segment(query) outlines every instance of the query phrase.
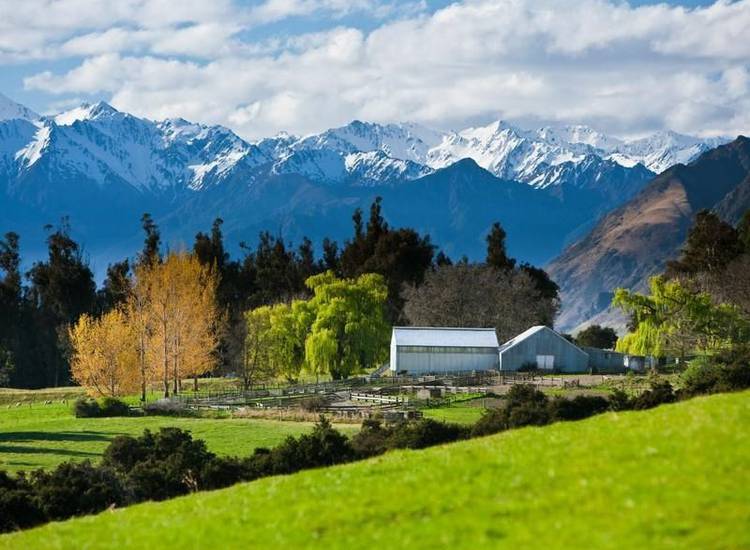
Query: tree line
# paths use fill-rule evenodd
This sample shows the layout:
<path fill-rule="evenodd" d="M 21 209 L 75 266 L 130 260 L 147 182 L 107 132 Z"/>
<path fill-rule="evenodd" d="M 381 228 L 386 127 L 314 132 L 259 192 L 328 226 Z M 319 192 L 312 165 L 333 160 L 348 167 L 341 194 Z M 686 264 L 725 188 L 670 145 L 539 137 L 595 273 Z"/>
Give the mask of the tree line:
<path fill-rule="evenodd" d="M 354 211 L 352 236 L 342 244 L 324 238 L 318 258 L 312 242 L 306 238 L 296 247 L 267 232 L 262 232 L 255 247 L 241 243 L 242 257 L 231 258 L 224 245 L 221 219 L 216 220 L 208 232 L 198 232 L 190 250 L 164 253 L 159 227 L 148 213 L 141 220 L 144 236 L 143 249 L 135 256 L 109 265 L 102 285 L 98 289 L 82 248 L 72 237 L 67 219 L 55 228 L 48 227 L 48 257 L 21 274 L 20 236 L 10 232 L 0 242 L 0 384 L 31 388 L 66 385 L 72 380 L 88 385 L 101 395 L 144 392 L 146 385 L 158 380 L 166 395 L 181 390 L 181 380 L 209 372 L 239 374 L 248 387 L 259 380 L 280 377 L 293 381 L 303 369 L 314 375 L 341 377 L 375 366 L 385 358 L 389 328 L 394 324 L 423 324 L 496 327 L 501 339 L 507 339 L 533 324 L 551 324 L 559 307 L 558 288 L 542 270 L 507 257 L 505 232 L 498 222 L 489 230 L 486 262 L 472 263 L 465 257 L 454 261 L 436 249 L 429 236 L 410 228 L 392 228 L 384 219 L 380 198 L 372 202 L 367 219 L 359 208 Z"/>

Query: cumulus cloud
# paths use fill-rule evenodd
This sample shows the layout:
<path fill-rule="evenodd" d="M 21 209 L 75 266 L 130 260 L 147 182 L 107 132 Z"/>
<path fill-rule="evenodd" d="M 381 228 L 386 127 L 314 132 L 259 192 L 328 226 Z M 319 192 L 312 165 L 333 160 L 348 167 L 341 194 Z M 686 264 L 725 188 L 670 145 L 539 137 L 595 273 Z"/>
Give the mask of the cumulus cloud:
<path fill-rule="evenodd" d="M 524 121 L 586 123 L 625 136 L 666 128 L 703 135 L 747 133 L 750 129 L 750 44 L 745 35 L 750 25 L 750 0 L 720 1 L 706 8 L 689 9 L 661 4 L 637 7 L 615 0 L 517 0 L 464 0 L 428 14 L 420 2 L 403 11 L 405 3 L 329 0 L 269 0 L 248 9 L 227 2 L 195 2 L 194 11 L 187 9 L 161 17 L 160 0 L 130 0 L 132 11 L 110 7 L 109 28 L 95 18 L 78 22 L 78 34 L 70 36 L 50 24 L 17 48 L 43 52 L 62 35 L 61 54 L 84 57 L 74 68 L 63 72 L 45 71 L 27 77 L 25 87 L 59 96 L 107 93 L 116 107 L 150 118 L 177 116 L 228 125 L 249 139 L 287 130 L 298 133 L 313 132 L 357 118 L 381 121 L 410 120 L 445 128 L 500 117 Z M 252 26 L 306 15 L 325 13 L 335 26 L 320 32 L 252 41 L 243 36 Z M 383 18 L 366 30 L 345 25 L 342 18 L 355 11 Z M 0 58 L 8 53 L 0 37 Z M 93 4 L 96 0 L 62 0 Z M 57 22 L 59 28 L 68 29 L 66 21 Z"/>

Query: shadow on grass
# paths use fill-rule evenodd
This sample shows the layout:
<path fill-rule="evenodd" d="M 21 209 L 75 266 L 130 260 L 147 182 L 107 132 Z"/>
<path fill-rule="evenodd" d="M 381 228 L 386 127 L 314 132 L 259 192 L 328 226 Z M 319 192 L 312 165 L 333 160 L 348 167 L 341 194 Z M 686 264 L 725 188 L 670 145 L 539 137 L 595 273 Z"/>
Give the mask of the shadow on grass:
<path fill-rule="evenodd" d="M 118 435 L 127 435 L 124 433 L 87 431 L 77 432 L 49 432 L 27 431 L 19 432 L 0 432 L 0 443 L 7 442 L 28 443 L 38 441 L 83 442 L 103 441 L 108 442 Z"/>
<path fill-rule="evenodd" d="M 74 457 L 99 457 L 100 453 L 57 448 L 52 448 L 28 446 L 0 445 L 0 454 L 49 454 Z"/>

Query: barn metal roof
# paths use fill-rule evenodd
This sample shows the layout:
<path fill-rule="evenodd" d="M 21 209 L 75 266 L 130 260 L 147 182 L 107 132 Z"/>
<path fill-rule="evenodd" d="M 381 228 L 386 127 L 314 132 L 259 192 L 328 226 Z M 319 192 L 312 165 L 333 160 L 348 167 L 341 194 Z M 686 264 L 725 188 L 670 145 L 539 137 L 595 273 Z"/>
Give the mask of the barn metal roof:
<path fill-rule="evenodd" d="M 513 347 L 537 333 L 541 331 L 548 331 L 552 333 L 569 345 L 581 353 L 586 353 L 577 346 L 552 329 L 543 325 L 538 325 L 530 328 L 500 346 L 499 351 L 501 354 L 507 350 Z"/>
<path fill-rule="evenodd" d="M 491 328 L 455 328 L 433 327 L 394 327 L 392 336 L 398 346 L 422 346 L 461 347 L 475 347 L 498 348 L 498 342 L 495 329 Z"/>

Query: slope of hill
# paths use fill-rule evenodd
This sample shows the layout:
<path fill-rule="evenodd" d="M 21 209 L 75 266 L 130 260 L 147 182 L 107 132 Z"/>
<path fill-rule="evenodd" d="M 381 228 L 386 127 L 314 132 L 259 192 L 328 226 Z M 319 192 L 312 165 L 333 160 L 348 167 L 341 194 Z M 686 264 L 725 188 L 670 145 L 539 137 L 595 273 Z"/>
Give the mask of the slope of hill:
<path fill-rule="evenodd" d="M 696 399 L 643 412 L 612 413 L 582 421 L 522 430 L 421 451 L 396 452 L 364 462 L 267 479 L 219 491 L 194 495 L 163 503 L 149 503 L 0 537 L 0 546 L 7 549 L 152 548 L 437 548 L 738 548 L 750 546 L 750 430 L 750 392 Z"/>
<path fill-rule="evenodd" d="M 630 201 L 605 216 L 588 235 L 568 248 L 547 267 L 552 277 L 562 287 L 563 311 L 557 322 L 561 329 L 570 330 L 587 321 L 614 324 L 621 322 L 608 308 L 613 290 L 622 287 L 640 290 L 645 288 L 648 277 L 662 270 L 667 260 L 677 257 L 697 211 L 715 208 L 731 221 L 737 221 L 742 213 L 750 207 L 750 197 L 747 180 L 750 176 L 750 139 L 741 136 L 734 141 L 705 153 L 688 165 L 679 164 L 660 174 Z"/>

